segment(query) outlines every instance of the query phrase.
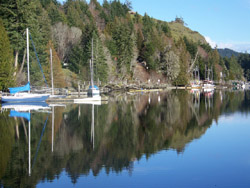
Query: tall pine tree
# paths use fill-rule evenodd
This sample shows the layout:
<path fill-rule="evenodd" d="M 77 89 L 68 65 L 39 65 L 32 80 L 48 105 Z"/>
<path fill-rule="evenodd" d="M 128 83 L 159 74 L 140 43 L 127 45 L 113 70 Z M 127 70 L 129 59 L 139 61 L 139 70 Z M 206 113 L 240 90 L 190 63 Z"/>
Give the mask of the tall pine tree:
<path fill-rule="evenodd" d="M 0 18 L 0 90 L 6 90 L 8 86 L 9 87 L 13 85 L 14 85 L 13 72 L 13 63 L 12 50 L 10 44 L 5 28 L 4 28 L 2 20 Z"/>

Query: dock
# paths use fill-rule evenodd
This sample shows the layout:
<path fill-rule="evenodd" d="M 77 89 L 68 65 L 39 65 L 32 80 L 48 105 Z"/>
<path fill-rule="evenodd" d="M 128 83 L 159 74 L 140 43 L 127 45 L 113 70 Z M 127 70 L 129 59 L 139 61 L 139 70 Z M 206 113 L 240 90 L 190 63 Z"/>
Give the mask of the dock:
<path fill-rule="evenodd" d="M 45 101 L 48 103 L 74 103 L 74 100 L 77 99 L 83 99 L 88 97 L 86 96 L 82 97 L 78 97 L 70 96 L 69 97 L 61 98 L 50 98 Z M 106 96 L 102 96 L 101 98 L 101 102 L 107 102 L 109 99 L 110 98 Z"/>

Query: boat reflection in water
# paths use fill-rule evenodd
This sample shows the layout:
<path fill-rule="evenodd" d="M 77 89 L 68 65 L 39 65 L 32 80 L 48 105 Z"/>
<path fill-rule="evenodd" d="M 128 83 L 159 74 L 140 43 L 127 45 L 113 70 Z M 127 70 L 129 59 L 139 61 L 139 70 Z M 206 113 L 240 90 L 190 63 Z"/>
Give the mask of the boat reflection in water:
<path fill-rule="evenodd" d="M 10 114 L 9 115 L 10 117 L 14 117 L 16 121 L 17 120 L 16 118 L 23 118 L 27 120 L 28 122 L 28 175 L 31 176 L 31 167 L 32 169 L 31 160 L 31 111 L 42 112 L 48 112 L 49 108 L 50 109 L 49 105 L 45 102 L 26 102 L 24 103 L 3 103 L 1 108 L 2 112 L 4 110 L 10 110 Z M 43 131 L 42 132 L 41 137 L 34 160 L 35 160 L 37 153 L 39 149 L 42 137 L 43 136 L 46 125 L 47 125 L 48 117 L 44 125 Z M 22 119 L 23 124 L 24 122 L 24 120 Z"/>
<path fill-rule="evenodd" d="M 27 111 L 36 110 L 34 111 L 41 110 L 48 110 L 50 109 L 49 105 L 45 102 L 26 102 L 24 103 L 2 103 L 2 107 L 1 108 L 2 110 L 11 109 L 18 111 Z"/>

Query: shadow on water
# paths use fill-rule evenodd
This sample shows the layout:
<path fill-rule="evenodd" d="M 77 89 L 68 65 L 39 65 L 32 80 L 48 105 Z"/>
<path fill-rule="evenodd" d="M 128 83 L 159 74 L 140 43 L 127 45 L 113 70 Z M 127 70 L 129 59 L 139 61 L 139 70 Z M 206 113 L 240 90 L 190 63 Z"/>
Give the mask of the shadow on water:
<path fill-rule="evenodd" d="M 151 155 L 162 150 L 175 150 L 178 154 L 185 152 L 185 148 L 187 144 L 200 137 L 206 133 L 207 129 L 211 126 L 213 121 L 217 122 L 220 116 L 230 114 L 238 111 L 246 114 L 249 112 L 250 94 L 242 92 L 228 92 L 222 91 L 203 93 L 196 91 L 192 92 L 182 91 L 168 91 L 170 92 L 136 93 L 120 94 L 110 98 L 109 104 L 99 105 L 68 105 L 64 107 L 54 107 L 49 113 L 45 113 L 34 111 L 31 112 L 31 162 L 32 166 L 31 173 L 29 177 L 28 150 L 28 122 L 23 118 L 15 118 L 9 117 L 9 111 L 5 111 L 0 114 L 0 186 L 13 187 L 35 187 L 40 181 L 52 181 L 59 177 L 64 169 L 71 178 L 72 183 L 76 183 L 80 176 L 87 176 L 92 172 L 94 176 L 98 176 L 100 172 L 103 168 L 108 175 L 111 172 L 120 173 L 126 169 L 132 176 L 134 161 L 138 161 L 144 156 L 149 159 Z M 44 123 L 49 115 L 47 125 L 44 129 Z"/>

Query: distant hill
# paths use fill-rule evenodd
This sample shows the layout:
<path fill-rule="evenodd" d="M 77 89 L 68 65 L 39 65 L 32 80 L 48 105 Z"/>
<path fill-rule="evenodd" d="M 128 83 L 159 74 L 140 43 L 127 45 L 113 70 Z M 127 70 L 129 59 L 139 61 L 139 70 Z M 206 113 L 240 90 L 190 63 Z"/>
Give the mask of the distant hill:
<path fill-rule="evenodd" d="M 217 49 L 220 55 L 220 56 L 224 58 L 224 57 L 228 57 L 229 58 L 233 55 L 237 57 L 242 53 L 240 53 L 235 51 L 227 48 L 223 49 Z"/>

